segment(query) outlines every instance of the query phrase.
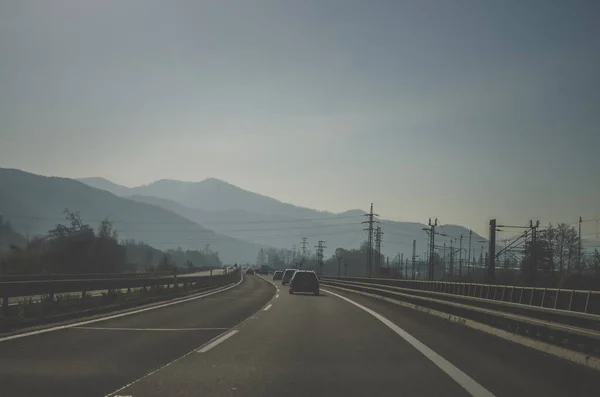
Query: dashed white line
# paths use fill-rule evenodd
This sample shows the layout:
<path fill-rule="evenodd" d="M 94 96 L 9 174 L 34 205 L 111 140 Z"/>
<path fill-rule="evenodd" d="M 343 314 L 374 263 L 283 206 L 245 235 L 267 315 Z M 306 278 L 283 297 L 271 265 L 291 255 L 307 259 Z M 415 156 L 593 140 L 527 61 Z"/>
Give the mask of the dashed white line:
<path fill-rule="evenodd" d="M 263 310 L 264 311 L 268 311 L 272 306 L 272 304 L 268 304 Z"/>
<path fill-rule="evenodd" d="M 328 290 L 323 290 L 326 292 L 341 299 L 346 301 L 368 313 L 380 321 L 411 345 L 421 353 L 462 387 L 470 394 L 477 397 L 496 397 L 490 392 L 454 365 L 394 323 L 378 313 L 350 299 L 335 293 Z"/>
<path fill-rule="evenodd" d="M 225 334 L 206 345 L 197 351 L 199 353 L 204 353 L 210 350 L 219 344 L 230 338 L 238 332 L 238 330 L 231 330 L 231 331 Z"/>
<path fill-rule="evenodd" d="M 75 327 L 75 329 L 92 330 L 97 330 L 120 331 L 216 331 L 214 330 L 221 331 L 230 329 L 228 328 L 138 328 L 116 327 L 90 327 L 83 326 L 79 327 Z"/>
<path fill-rule="evenodd" d="M 279 298 L 279 294 L 278 293 L 275 297 L 275 298 Z"/>

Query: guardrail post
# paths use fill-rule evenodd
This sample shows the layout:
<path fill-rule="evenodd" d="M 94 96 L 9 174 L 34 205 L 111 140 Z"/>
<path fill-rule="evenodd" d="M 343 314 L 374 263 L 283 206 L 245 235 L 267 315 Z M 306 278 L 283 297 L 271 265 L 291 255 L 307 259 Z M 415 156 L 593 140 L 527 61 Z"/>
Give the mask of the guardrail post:
<path fill-rule="evenodd" d="M 586 299 L 586 303 L 585 306 L 584 311 L 586 314 L 588 310 L 588 306 L 591 294 L 591 291 L 588 291 Z"/>
<path fill-rule="evenodd" d="M 560 289 L 558 289 L 556 293 L 554 305 L 554 309 L 556 309 L 560 293 Z"/>
<path fill-rule="evenodd" d="M 574 289 L 571 291 L 569 304 L 568 308 L 569 312 L 571 310 L 573 298 L 575 290 Z"/>
<path fill-rule="evenodd" d="M 524 293 L 524 287 L 521 288 L 521 293 L 519 299 L 519 304 L 523 303 L 522 302 L 522 300 Z"/>
<path fill-rule="evenodd" d="M 534 288 L 533 286 L 532 289 L 530 299 L 529 305 L 531 306 L 533 302 L 534 297 L 536 290 L 535 286 Z"/>
<path fill-rule="evenodd" d="M 540 307 L 544 307 L 545 298 L 547 289 L 548 288 L 544 288 L 542 295 L 541 304 L 540 302 Z"/>

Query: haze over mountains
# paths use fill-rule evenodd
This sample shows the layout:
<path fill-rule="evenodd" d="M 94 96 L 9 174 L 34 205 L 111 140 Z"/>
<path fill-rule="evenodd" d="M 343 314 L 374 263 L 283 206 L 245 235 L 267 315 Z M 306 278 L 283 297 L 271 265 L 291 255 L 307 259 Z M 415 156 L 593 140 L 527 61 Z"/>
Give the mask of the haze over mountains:
<path fill-rule="evenodd" d="M 160 249 L 181 247 L 185 249 L 204 249 L 208 243 L 211 250 L 218 251 L 223 262 L 229 263 L 253 260 L 261 246 L 250 242 L 239 240 L 216 233 L 195 223 L 187 218 L 158 206 L 123 198 L 107 191 L 94 188 L 73 179 L 41 176 L 13 169 L 0 169 L 0 214 L 5 220 L 9 220 L 14 229 L 24 235 L 33 236 L 45 233 L 59 223 L 65 223 L 64 210 L 79 211 L 84 222 L 89 224 L 95 228 L 103 219 L 107 218 L 112 221 L 119 234 L 119 238 L 140 240 Z"/>
<path fill-rule="evenodd" d="M 119 185 L 102 178 L 85 178 L 78 181 L 66 178 L 46 177 L 17 170 L 0 168 L 0 214 L 21 234 L 31 236 L 44 233 L 64 220 L 64 208 L 80 212 L 85 222 L 95 226 L 105 217 L 114 222 L 121 239 L 132 239 L 145 242 L 160 249 L 181 247 L 185 249 L 203 249 L 210 243 L 210 249 L 218 252 L 225 263 L 254 263 L 259 249 L 266 246 L 300 250 L 302 237 L 308 238 L 307 249 L 312 253 L 318 240 L 326 240 L 325 257 L 331 256 L 337 247 L 356 248 L 366 240 L 364 211 L 357 209 L 339 213 L 318 211 L 281 202 L 273 198 L 250 192 L 214 178 L 198 182 L 185 182 L 170 180 L 161 180 L 151 184 L 132 188 Z M 412 241 L 416 240 L 418 257 L 424 257 L 427 249 L 427 236 L 423 229 L 426 225 L 419 223 L 393 221 L 380 219 L 383 234 L 382 253 L 393 261 L 398 253 L 408 259 L 412 254 Z M 436 237 L 436 246 L 459 247 L 461 233 L 466 254 L 469 238 L 469 230 L 462 226 L 444 225 L 437 230 L 448 235 Z M 486 239 L 473 232 L 471 242 L 472 254 L 478 256 L 487 250 Z"/>
<path fill-rule="evenodd" d="M 116 184 L 103 178 L 94 177 L 79 179 L 84 183 L 136 201 L 159 206 L 182 216 L 217 232 L 231 237 L 279 248 L 291 248 L 295 245 L 300 251 L 301 237 L 308 237 L 308 248 L 314 250 L 314 246 L 318 240 L 326 240 L 326 256 L 330 256 L 337 247 L 356 248 L 367 238 L 364 230 L 365 212 L 357 209 L 336 214 L 300 207 L 242 189 L 221 180 L 211 178 L 198 182 L 186 182 L 171 180 L 160 180 L 150 184 L 131 188 Z M 426 250 L 427 236 L 423 229 L 426 225 L 420 223 L 391 221 L 382 219 L 380 224 L 384 234 L 382 240 L 382 253 L 393 258 L 400 252 L 406 258 L 412 255 L 412 240 L 417 240 L 417 255 L 423 255 Z M 454 245 L 459 246 L 458 238 L 463 235 L 463 249 L 468 246 L 469 230 L 461 226 L 443 225 L 443 233 L 455 238 Z M 477 255 L 481 251 L 482 237 L 473 232 L 472 247 L 478 248 Z M 450 238 L 440 236 L 437 241 L 441 246 L 446 242 L 450 247 Z"/>

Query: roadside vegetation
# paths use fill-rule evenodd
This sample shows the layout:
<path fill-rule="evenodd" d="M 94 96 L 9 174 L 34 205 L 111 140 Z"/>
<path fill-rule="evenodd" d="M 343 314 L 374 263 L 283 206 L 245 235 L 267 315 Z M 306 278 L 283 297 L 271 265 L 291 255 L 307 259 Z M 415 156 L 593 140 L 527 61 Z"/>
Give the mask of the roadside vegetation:
<path fill-rule="evenodd" d="M 65 210 L 66 223 L 58 224 L 45 235 L 26 238 L 13 230 L 9 221 L 4 221 L 0 215 L 0 275 L 35 274 L 70 274 L 169 271 L 188 268 L 220 268 L 222 264 L 218 253 L 209 250 L 201 251 L 185 251 L 180 248 L 161 251 L 145 243 L 131 240 L 119 241 L 118 234 L 109 219 L 103 220 L 96 229 L 83 221 L 79 213 Z"/>

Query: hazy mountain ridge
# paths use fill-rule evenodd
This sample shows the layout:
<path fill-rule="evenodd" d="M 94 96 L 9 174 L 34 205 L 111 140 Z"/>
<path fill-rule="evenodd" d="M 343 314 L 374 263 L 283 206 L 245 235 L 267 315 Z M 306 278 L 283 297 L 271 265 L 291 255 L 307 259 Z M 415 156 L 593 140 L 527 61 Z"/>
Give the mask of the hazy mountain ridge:
<path fill-rule="evenodd" d="M 185 249 L 203 249 L 208 243 L 213 251 L 218 251 L 224 263 L 253 261 L 261 246 L 222 235 L 201 226 L 185 217 L 158 206 L 122 198 L 107 191 L 94 188 L 75 180 L 64 178 L 41 176 L 18 170 L 0 168 L 0 214 L 10 221 L 14 229 L 22 234 L 31 236 L 45 233 L 59 223 L 65 222 L 63 212 L 66 207 L 71 211 L 79 211 L 84 222 L 96 227 L 102 219 L 107 218 L 112 221 L 119 234 L 119 238 L 140 240 L 161 249 L 181 247 Z"/>
<path fill-rule="evenodd" d="M 79 181 L 100 189 L 107 190 L 117 195 L 124 196 L 132 196 L 136 195 L 169 199 L 188 207 L 212 211 L 242 210 L 252 213 L 268 215 L 290 216 L 296 218 L 314 218 L 316 212 L 319 217 L 333 216 L 335 214 L 328 212 L 321 212 L 283 202 L 267 196 L 245 190 L 221 180 L 214 178 L 209 178 L 199 182 L 187 182 L 168 179 L 162 179 L 149 184 L 130 188 L 113 183 L 103 178 L 92 177 L 79 179 Z"/>
<path fill-rule="evenodd" d="M 357 209 L 348 210 L 338 214 L 318 211 L 286 204 L 272 198 L 247 191 L 217 179 L 210 178 L 201 182 L 185 182 L 169 180 L 163 180 L 136 188 L 126 188 L 127 193 L 143 190 L 159 195 L 153 196 L 134 194 L 128 197 L 134 200 L 160 206 L 225 235 L 232 237 L 280 248 L 291 248 L 295 245 L 300 251 L 302 237 L 308 237 L 308 250 L 314 250 L 314 246 L 318 240 L 326 240 L 326 256 L 330 256 L 337 247 L 353 248 L 358 246 L 367 239 L 364 222 L 366 219 L 364 210 Z M 393 258 L 400 253 L 406 258 L 412 256 L 412 241 L 416 239 L 416 255 L 423 255 L 427 248 L 427 234 L 423 229 L 427 225 L 416 222 L 399 222 L 382 219 L 380 223 L 383 231 L 382 244 L 382 253 Z M 437 236 L 436 245 L 450 244 L 452 237 L 456 246 L 460 245 L 458 238 L 463 234 L 463 249 L 468 249 L 469 229 L 455 225 L 443 225 L 442 227 L 447 236 Z M 472 248 L 480 247 L 483 237 L 473 232 L 472 239 Z M 189 203 L 218 202 L 219 205 L 209 204 L 207 208 L 185 204 Z M 251 197 L 254 203 L 248 206 L 243 200 L 244 197 Z M 171 197 L 188 197 L 186 202 L 175 201 Z M 298 207 L 302 209 L 302 216 L 296 216 Z M 259 208 L 259 212 L 251 212 L 249 208 Z M 228 204 L 233 207 L 219 210 L 213 208 L 225 208 Z M 115 190 L 123 188 L 117 184 Z M 112 183 L 103 184 L 110 187 Z M 283 210 L 291 207 L 290 211 Z"/>

